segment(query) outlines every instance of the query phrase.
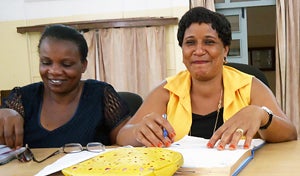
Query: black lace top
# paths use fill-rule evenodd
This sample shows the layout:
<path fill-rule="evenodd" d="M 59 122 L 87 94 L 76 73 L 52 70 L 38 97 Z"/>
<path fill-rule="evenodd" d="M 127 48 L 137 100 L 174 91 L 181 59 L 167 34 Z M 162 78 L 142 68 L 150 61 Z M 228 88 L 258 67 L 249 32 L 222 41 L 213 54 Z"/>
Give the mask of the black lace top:
<path fill-rule="evenodd" d="M 82 94 L 76 111 L 74 115 L 67 123 L 60 127 L 51 131 L 46 130 L 40 123 L 40 115 L 43 99 L 43 94 L 44 86 L 42 82 L 32 84 L 22 87 L 15 87 L 9 97 L 2 103 L 2 108 L 11 108 L 17 110 L 24 118 L 24 144 L 29 144 L 29 146 L 33 148 L 38 147 L 60 147 L 67 143 L 78 142 L 85 146 L 88 142 L 99 141 L 106 145 L 111 145 L 109 134 L 111 130 L 115 128 L 120 123 L 124 121 L 129 115 L 129 109 L 126 103 L 119 96 L 112 86 L 104 82 L 93 80 L 86 80 L 84 86 Z"/>

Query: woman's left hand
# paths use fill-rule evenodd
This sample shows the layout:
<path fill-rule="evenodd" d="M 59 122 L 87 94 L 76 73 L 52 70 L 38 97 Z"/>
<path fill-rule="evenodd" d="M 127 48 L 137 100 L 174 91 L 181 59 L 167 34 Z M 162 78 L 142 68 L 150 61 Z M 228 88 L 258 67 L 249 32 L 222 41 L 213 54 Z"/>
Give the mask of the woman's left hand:
<path fill-rule="evenodd" d="M 216 145 L 217 149 L 219 150 L 223 150 L 227 144 L 229 145 L 229 149 L 233 150 L 236 149 L 239 141 L 244 135 L 245 139 L 244 148 L 249 148 L 251 144 L 251 142 L 253 138 L 257 133 L 261 125 L 262 120 L 266 114 L 261 108 L 261 107 L 253 105 L 250 105 L 245 107 L 238 112 L 234 115 L 219 128 L 213 135 L 207 144 L 207 147 L 212 148 Z"/>

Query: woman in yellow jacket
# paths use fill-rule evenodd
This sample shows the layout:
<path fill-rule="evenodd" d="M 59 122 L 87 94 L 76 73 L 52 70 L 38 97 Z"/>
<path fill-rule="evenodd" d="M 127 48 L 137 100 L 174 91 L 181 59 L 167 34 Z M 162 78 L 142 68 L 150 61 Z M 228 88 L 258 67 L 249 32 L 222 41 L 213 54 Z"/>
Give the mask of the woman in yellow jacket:
<path fill-rule="evenodd" d="M 235 149 L 239 140 L 244 136 L 245 140 L 244 147 L 249 148 L 252 138 L 259 137 L 269 142 L 280 142 L 298 139 L 295 127 L 279 107 L 273 94 L 269 88 L 256 78 L 225 65 L 231 41 L 231 29 L 230 24 L 226 18 L 222 15 L 211 11 L 202 7 L 196 7 L 185 13 L 179 23 L 177 38 L 182 49 L 183 61 L 187 69 L 172 77 L 168 78 L 152 91 L 145 100 L 143 104 L 137 112 L 127 124 L 119 132 L 117 139 L 117 143 L 121 145 L 148 146 L 169 146 L 171 143 L 180 139 L 186 135 L 191 135 L 210 139 L 206 146 L 211 148 L 216 146 L 220 150 L 224 149 L 228 143 L 230 149 Z M 168 130 L 167 136 L 163 136 L 162 129 Z M 167 119 L 162 118 L 162 114 L 167 114 Z"/>

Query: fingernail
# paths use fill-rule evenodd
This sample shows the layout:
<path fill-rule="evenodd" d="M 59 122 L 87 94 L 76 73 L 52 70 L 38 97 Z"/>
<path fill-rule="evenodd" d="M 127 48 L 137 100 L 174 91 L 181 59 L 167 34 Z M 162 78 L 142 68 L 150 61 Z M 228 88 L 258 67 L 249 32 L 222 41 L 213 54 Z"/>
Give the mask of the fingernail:
<path fill-rule="evenodd" d="M 249 145 L 245 144 L 244 147 L 244 149 L 249 149 Z"/>
<path fill-rule="evenodd" d="M 169 147 L 171 144 L 171 142 L 167 141 L 165 144 L 166 147 Z"/>
<path fill-rule="evenodd" d="M 175 132 L 172 132 L 170 135 L 171 139 L 172 138 L 176 136 Z"/>
<path fill-rule="evenodd" d="M 157 146 L 160 147 L 162 147 L 162 142 L 159 142 Z"/>
<path fill-rule="evenodd" d="M 208 148 L 213 148 L 213 147 L 212 143 L 208 142 L 207 145 Z"/>
<path fill-rule="evenodd" d="M 236 149 L 236 146 L 234 144 L 230 144 L 229 149 L 233 149 L 232 150 Z"/>
<path fill-rule="evenodd" d="M 222 145 L 218 145 L 217 149 L 220 150 L 224 150 L 224 146 Z"/>

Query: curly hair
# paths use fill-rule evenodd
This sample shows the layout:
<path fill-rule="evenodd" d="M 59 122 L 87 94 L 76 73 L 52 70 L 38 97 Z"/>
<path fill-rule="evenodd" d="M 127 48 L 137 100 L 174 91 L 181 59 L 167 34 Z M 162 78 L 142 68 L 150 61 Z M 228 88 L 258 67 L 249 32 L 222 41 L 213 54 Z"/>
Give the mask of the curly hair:
<path fill-rule="evenodd" d="M 210 10 L 203 7 L 194 7 L 185 13 L 180 20 L 178 26 L 177 39 L 180 47 L 182 47 L 182 45 L 184 34 L 187 28 L 189 28 L 192 23 L 197 23 L 201 24 L 202 23 L 211 24 L 212 28 L 218 33 L 218 36 L 221 40 L 224 46 L 230 46 L 231 40 L 232 39 L 231 34 L 231 26 L 229 22 L 224 15 L 211 11 Z"/>

